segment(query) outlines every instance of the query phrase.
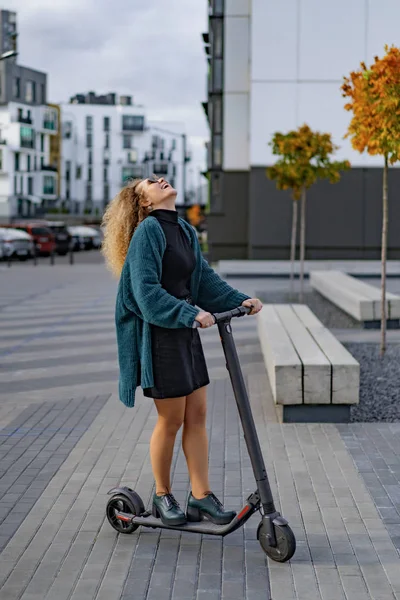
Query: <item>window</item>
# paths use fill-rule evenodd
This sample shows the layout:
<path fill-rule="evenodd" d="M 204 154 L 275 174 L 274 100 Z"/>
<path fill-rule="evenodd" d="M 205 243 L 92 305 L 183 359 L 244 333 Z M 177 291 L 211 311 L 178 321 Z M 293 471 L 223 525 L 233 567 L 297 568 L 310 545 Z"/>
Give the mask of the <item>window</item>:
<path fill-rule="evenodd" d="M 103 181 L 106 182 L 108 181 L 108 168 L 104 167 L 106 168 L 103 168 Z"/>
<path fill-rule="evenodd" d="M 25 100 L 26 102 L 31 103 L 36 102 L 36 85 L 35 81 L 27 80 L 25 86 Z"/>
<path fill-rule="evenodd" d="M 30 172 L 31 170 L 31 155 L 28 154 L 27 159 L 27 171 Z"/>
<path fill-rule="evenodd" d="M 90 166 L 88 169 L 88 181 L 91 182 L 92 182 L 92 169 Z"/>
<path fill-rule="evenodd" d="M 55 190 L 55 178 L 52 176 L 45 175 L 43 179 L 43 192 L 44 194 L 53 195 L 56 193 Z"/>
<path fill-rule="evenodd" d="M 4 150 L 0 149 L 0 171 L 4 170 L 3 169 L 3 151 Z"/>
<path fill-rule="evenodd" d="M 34 158 L 34 171 L 38 170 L 37 169 L 37 157 L 35 153 Z"/>
<path fill-rule="evenodd" d="M 45 138 L 44 134 L 41 134 L 40 139 L 40 151 L 43 152 L 45 151 Z"/>
<path fill-rule="evenodd" d="M 211 193 L 210 201 L 211 207 L 213 211 L 217 212 L 222 210 L 222 174 L 214 172 L 211 175 L 211 182 L 210 189 Z"/>
<path fill-rule="evenodd" d="M 223 19 L 212 19 L 212 50 L 214 57 L 222 58 L 223 50 Z"/>
<path fill-rule="evenodd" d="M 66 161 L 65 164 L 65 173 L 66 181 L 70 181 L 71 177 L 71 161 Z"/>
<path fill-rule="evenodd" d="M 45 227 L 33 227 L 32 230 L 32 234 L 35 235 L 48 235 L 49 233 L 49 229 Z"/>
<path fill-rule="evenodd" d="M 216 16 L 223 16 L 224 10 L 224 0 L 214 0 L 212 1 L 213 7 L 213 15 Z"/>
<path fill-rule="evenodd" d="M 72 134 L 72 123 L 71 121 L 67 121 L 63 123 L 63 137 L 66 139 L 70 139 Z"/>
<path fill-rule="evenodd" d="M 123 137 L 123 148 L 126 149 L 130 149 L 132 146 L 132 135 L 126 134 L 124 134 Z"/>
<path fill-rule="evenodd" d="M 31 127 L 21 126 L 20 131 L 20 146 L 24 148 L 29 148 L 33 149 L 35 146 L 35 135 L 34 131 Z"/>
<path fill-rule="evenodd" d="M 17 177 L 18 176 L 14 175 L 14 195 L 17 195 Z"/>
<path fill-rule="evenodd" d="M 105 203 L 109 202 L 110 191 L 109 184 L 107 183 L 105 183 L 103 187 L 103 199 Z"/>
<path fill-rule="evenodd" d="M 213 62 L 213 91 L 218 92 L 222 92 L 222 78 L 223 66 L 222 59 L 218 58 L 216 58 Z"/>
<path fill-rule="evenodd" d="M 212 126 L 215 133 L 222 133 L 222 100 L 221 96 L 215 96 L 213 100 L 213 108 L 214 122 Z"/>
<path fill-rule="evenodd" d="M 42 104 L 46 104 L 46 89 L 45 84 L 42 83 L 41 86 L 41 102 Z"/>
<path fill-rule="evenodd" d="M 55 131 L 57 128 L 57 115 L 56 111 L 52 110 L 47 110 L 44 115 L 43 127 L 50 130 Z"/>
<path fill-rule="evenodd" d="M 17 99 L 21 98 L 20 97 L 21 91 L 21 81 L 19 77 L 15 77 L 13 80 L 13 97 Z"/>
<path fill-rule="evenodd" d="M 17 173 L 18 172 L 20 167 L 19 168 L 20 162 L 20 155 L 17 151 L 14 155 L 14 169 Z"/>
<path fill-rule="evenodd" d="M 88 153 L 88 164 L 91 165 L 93 164 L 93 161 L 92 150 L 89 150 Z"/>
<path fill-rule="evenodd" d="M 109 132 L 110 130 L 110 117 L 104 117 L 103 123 L 103 127 L 105 132 Z"/>
<path fill-rule="evenodd" d="M 20 194 L 22 195 L 24 194 L 23 177 L 21 174 L 20 179 Z"/>
<path fill-rule="evenodd" d="M 81 179 L 82 175 L 82 168 L 81 166 L 77 166 L 76 168 L 76 172 L 75 175 L 76 179 Z"/>
<path fill-rule="evenodd" d="M 164 163 L 154 163 L 153 168 L 154 173 L 159 176 L 166 175 L 168 175 L 168 163 L 166 162 Z"/>
<path fill-rule="evenodd" d="M 110 137 L 109 133 L 105 133 L 104 147 L 105 149 L 109 149 L 110 145 Z"/>
<path fill-rule="evenodd" d="M 128 163 L 137 163 L 138 159 L 138 153 L 136 149 L 133 149 L 128 152 L 128 156 L 127 159 Z"/>
<path fill-rule="evenodd" d="M 86 201 L 92 201 L 92 187 L 91 183 L 87 183 L 86 186 Z"/>
<path fill-rule="evenodd" d="M 28 177 L 28 195 L 32 195 L 34 194 L 33 181 L 33 177 Z"/>
<path fill-rule="evenodd" d="M 86 147 L 88 148 L 92 148 L 93 142 L 92 133 L 87 133 L 86 136 Z"/>
<path fill-rule="evenodd" d="M 144 131 L 144 116 L 128 115 L 123 115 L 122 120 L 122 129 L 125 131 Z"/>
<path fill-rule="evenodd" d="M 93 117 L 91 116 L 86 116 L 86 129 L 87 133 L 89 130 L 90 132 L 93 131 Z"/>
<path fill-rule="evenodd" d="M 213 140 L 213 167 L 216 168 L 221 168 L 222 166 L 222 137 L 219 133 L 218 135 L 214 135 Z"/>
<path fill-rule="evenodd" d="M 141 178 L 143 175 L 143 170 L 141 165 L 135 165 L 137 166 L 128 167 L 124 167 L 122 170 L 122 181 L 123 185 L 126 184 L 128 180 L 136 178 Z"/>
<path fill-rule="evenodd" d="M 40 170 L 43 170 L 44 164 L 44 158 L 42 155 L 40 158 Z"/>

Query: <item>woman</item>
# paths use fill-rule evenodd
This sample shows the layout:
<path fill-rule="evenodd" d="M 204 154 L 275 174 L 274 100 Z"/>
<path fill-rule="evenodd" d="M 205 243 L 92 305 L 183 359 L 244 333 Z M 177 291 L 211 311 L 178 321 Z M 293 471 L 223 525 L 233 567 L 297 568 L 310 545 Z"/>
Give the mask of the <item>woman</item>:
<path fill-rule="evenodd" d="M 109 267 L 119 278 L 115 314 L 120 372 L 119 393 L 121 401 L 127 406 L 134 406 L 136 386 L 141 385 L 145 396 L 153 398 L 158 414 L 158 419 L 151 438 L 150 447 L 151 462 L 156 486 L 153 502 L 153 514 L 169 525 L 182 525 L 187 521 L 201 520 L 203 516 L 218 524 L 229 523 L 236 514 L 232 511 L 227 511 L 210 489 L 208 474 L 208 443 L 206 429 L 206 389 L 209 379 L 199 334 L 192 326 L 195 319 L 204 328 L 211 326 L 214 321 L 211 312 L 221 312 L 242 305 L 252 307 L 251 315 L 261 311 L 261 302 L 233 289 L 214 272 L 202 256 L 195 229 L 178 216 L 175 206 L 177 192 L 164 178 L 154 178 L 130 182 L 110 203 L 103 218 L 105 233 L 103 252 Z M 170 471 L 176 434 L 183 424 L 182 444 L 190 476 L 191 490 L 185 515 L 171 492 Z"/>

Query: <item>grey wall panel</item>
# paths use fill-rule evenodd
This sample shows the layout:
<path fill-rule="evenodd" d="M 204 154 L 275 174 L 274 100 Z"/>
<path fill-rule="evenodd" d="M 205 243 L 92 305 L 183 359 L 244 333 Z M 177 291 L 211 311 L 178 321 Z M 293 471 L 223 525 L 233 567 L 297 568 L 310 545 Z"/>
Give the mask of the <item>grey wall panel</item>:
<path fill-rule="evenodd" d="M 363 246 L 363 221 L 361 217 L 363 213 L 363 174 L 362 169 L 355 169 L 343 173 L 340 182 L 336 184 L 332 184 L 327 181 L 320 181 L 307 192 L 307 244 L 313 248 L 359 248 Z"/>
<path fill-rule="evenodd" d="M 229 258 L 242 259 L 247 258 L 248 238 L 249 180 L 249 172 L 224 172 L 223 176 L 222 191 L 222 211 L 216 214 L 210 213 L 207 218 L 208 232 L 210 244 L 210 260 L 218 260 L 224 258 Z"/>
<path fill-rule="evenodd" d="M 249 237 L 251 242 L 250 247 L 250 258 L 256 258 L 254 254 L 259 246 L 266 249 L 264 258 L 277 257 L 273 250 L 279 248 L 280 252 L 286 252 L 285 247 L 289 247 L 290 241 L 292 206 L 291 196 L 289 192 L 279 192 L 276 188 L 275 184 L 267 178 L 265 168 L 253 168 L 250 173 L 250 224 Z"/>
<path fill-rule="evenodd" d="M 380 247 L 381 243 L 382 213 L 383 175 L 382 169 L 366 169 L 365 202 L 365 220 L 366 242 L 366 247 Z M 391 249 L 396 248 L 400 248 L 400 201 L 399 197 L 400 191 L 400 169 L 389 169 L 389 226 L 388 247 Z"/>
<path fill-rule="evenodd" d="M 307 213 L 306 257 L 310 259 L 380 259 L 382 215 L 382 168 L 355 168 L 343 174 L 339 184 L 318 183 L 308 192 Z M 227 179 L 224 194 L 224 215 L 210 220 L 209 237 L 214 246 L 213 261 L 222 258 L 288 259 L 290 255 L 290 244 L 292 209 L 291 193 L 278 191 L 274 183 L 265 176 L 265 167 L 250 170 L 248 192 L 246 185 L 247 175 L 238 173 L 223 174 Z M 400 187 L 400 169 L 391 169 L 389 173 L 389 201 L 390 205 L 388 258 L 400 259 L 400 202 L 398 198 Z M 247 220 L 247 203 L 250 211 Z M 248 253 L 243 254 L 248 243 Z"/>

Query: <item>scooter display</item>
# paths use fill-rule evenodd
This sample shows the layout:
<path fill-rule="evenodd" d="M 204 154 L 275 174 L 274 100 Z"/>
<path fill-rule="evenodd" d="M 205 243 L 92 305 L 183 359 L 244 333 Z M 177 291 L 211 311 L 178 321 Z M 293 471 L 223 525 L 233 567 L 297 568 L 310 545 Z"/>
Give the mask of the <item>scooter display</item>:
<path fill-rule="evenodd" d="M 244 380 L 232 332 L 231 321 L 233 317 L 242 317 L 250 312 L 251 308 L 241 306 L 232 310 L 213 314 L 219 333 L 242 427 L 256 483 L 256 490 L 249 495 L 243 507 L 229 524 L 218 525 L 206 519 L 196 522 L 189 522 L 180 526 L 165 525 L 161 520 L 145 509 L 143 502 L 139 495 L 129 487 L 115 487 L 107 493 L 111 495 L 106 507 L 107 520 L 118 533 L 132 534 L 139 526 L 180 530 L 187 532 L 225 536 L 243 526 L 254 513 L 259 511 L 261 518 L 257 531 L 257 538 L 263 551 L 273 560 L 279 562 L 286 562 L 294 555 L 296 547 L 295 537 L 288 523 L 276 509 L 273 498 Z M 194 321 L 194 327 L 199 327 L 200 323 Z"/>

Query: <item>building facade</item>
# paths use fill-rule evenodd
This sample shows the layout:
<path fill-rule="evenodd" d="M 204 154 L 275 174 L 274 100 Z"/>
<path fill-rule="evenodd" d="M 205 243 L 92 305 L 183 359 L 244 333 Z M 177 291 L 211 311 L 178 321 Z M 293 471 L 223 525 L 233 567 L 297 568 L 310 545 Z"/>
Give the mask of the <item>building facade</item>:
<path fill-rule="evenodd" d="M 334 4 L 315 0 L 209 0 L 209 31 L 203 36 L 209 65 L 208 98 L 204 104 L 211 132 L 208 156 L 208 170 L 210 185 L 210 213 L 208 217 L 209 240 L 212 259 L 239 258 L 286 259 L 289 255 L 291 219 L 291 198 L 289 193 L 276 191 L 275 183 L 266 178 L 266 167 L 276 162 L 269 145 L 275 131 L 286 132 L 306 123 L 313 129 L 331 133 L 334 141 L 340 148 L 335 158 L 350 160 L 352 167 L 335 186 L 321 181 L 309 191 L 307 215 L 307 258 L 379 258 L 382 210 L 382 158 L 358 154 L 344 137 L 351 115 L 343 109 L 345 103 L 340 90 L 343 77 L 359 67 L 360 61 L 372 62 L 374 56 L 384 54 L 384 44 L 400 45 L 400 32 L 397 26 L 400 15 L 400 5 L 394 0 L 387 0 L 384 6 L 371 0 L 337 0 Z M 400 205 L 395 196 L 400 183 L 400 169 L 391 168 L 389 178 L 390 223 L 388 255 L 392 258 L 400 258 Z"/>
<path fill-rule="evenodd" d="M 185 205 L 186 173 L 186 163 L 191 159 L 186 147 L 186 136 L 178 124 L 158 123 L 148 122 L 144 107 L 134 104 L 130 96 L 118 96 L 114 93 L 98 96 L 93 91 L 85 95 L 80 94 L 71 98 L 70 103 L 61 104 L 62 132 L 62 159 L 61 198 L 62 206 L 74 214 L 88 213 L 100 215 L 107 204 L 130 179 L 147 177 L 153 174 L 166 177 L 178 191 L 177 205 Z"/>
<path fill-rule="evenodd" d="M 2 10 L 0 14 L 0 51 L 3 58 L 0 62 L 0 219 L 4 222 L 9 222 L 16 218 L 40 216 L 55 205 L 58 197 L 57 190 L 58 180 L 57 165 L 52 163 L 50 153 L 51 139 L 57 135 L 59 124 L 58 115 L 56 107 L 47 105 L 47 74 L 17 64 L 15 56 L 9 54 L 16 50 L 16 13 Z"/>

